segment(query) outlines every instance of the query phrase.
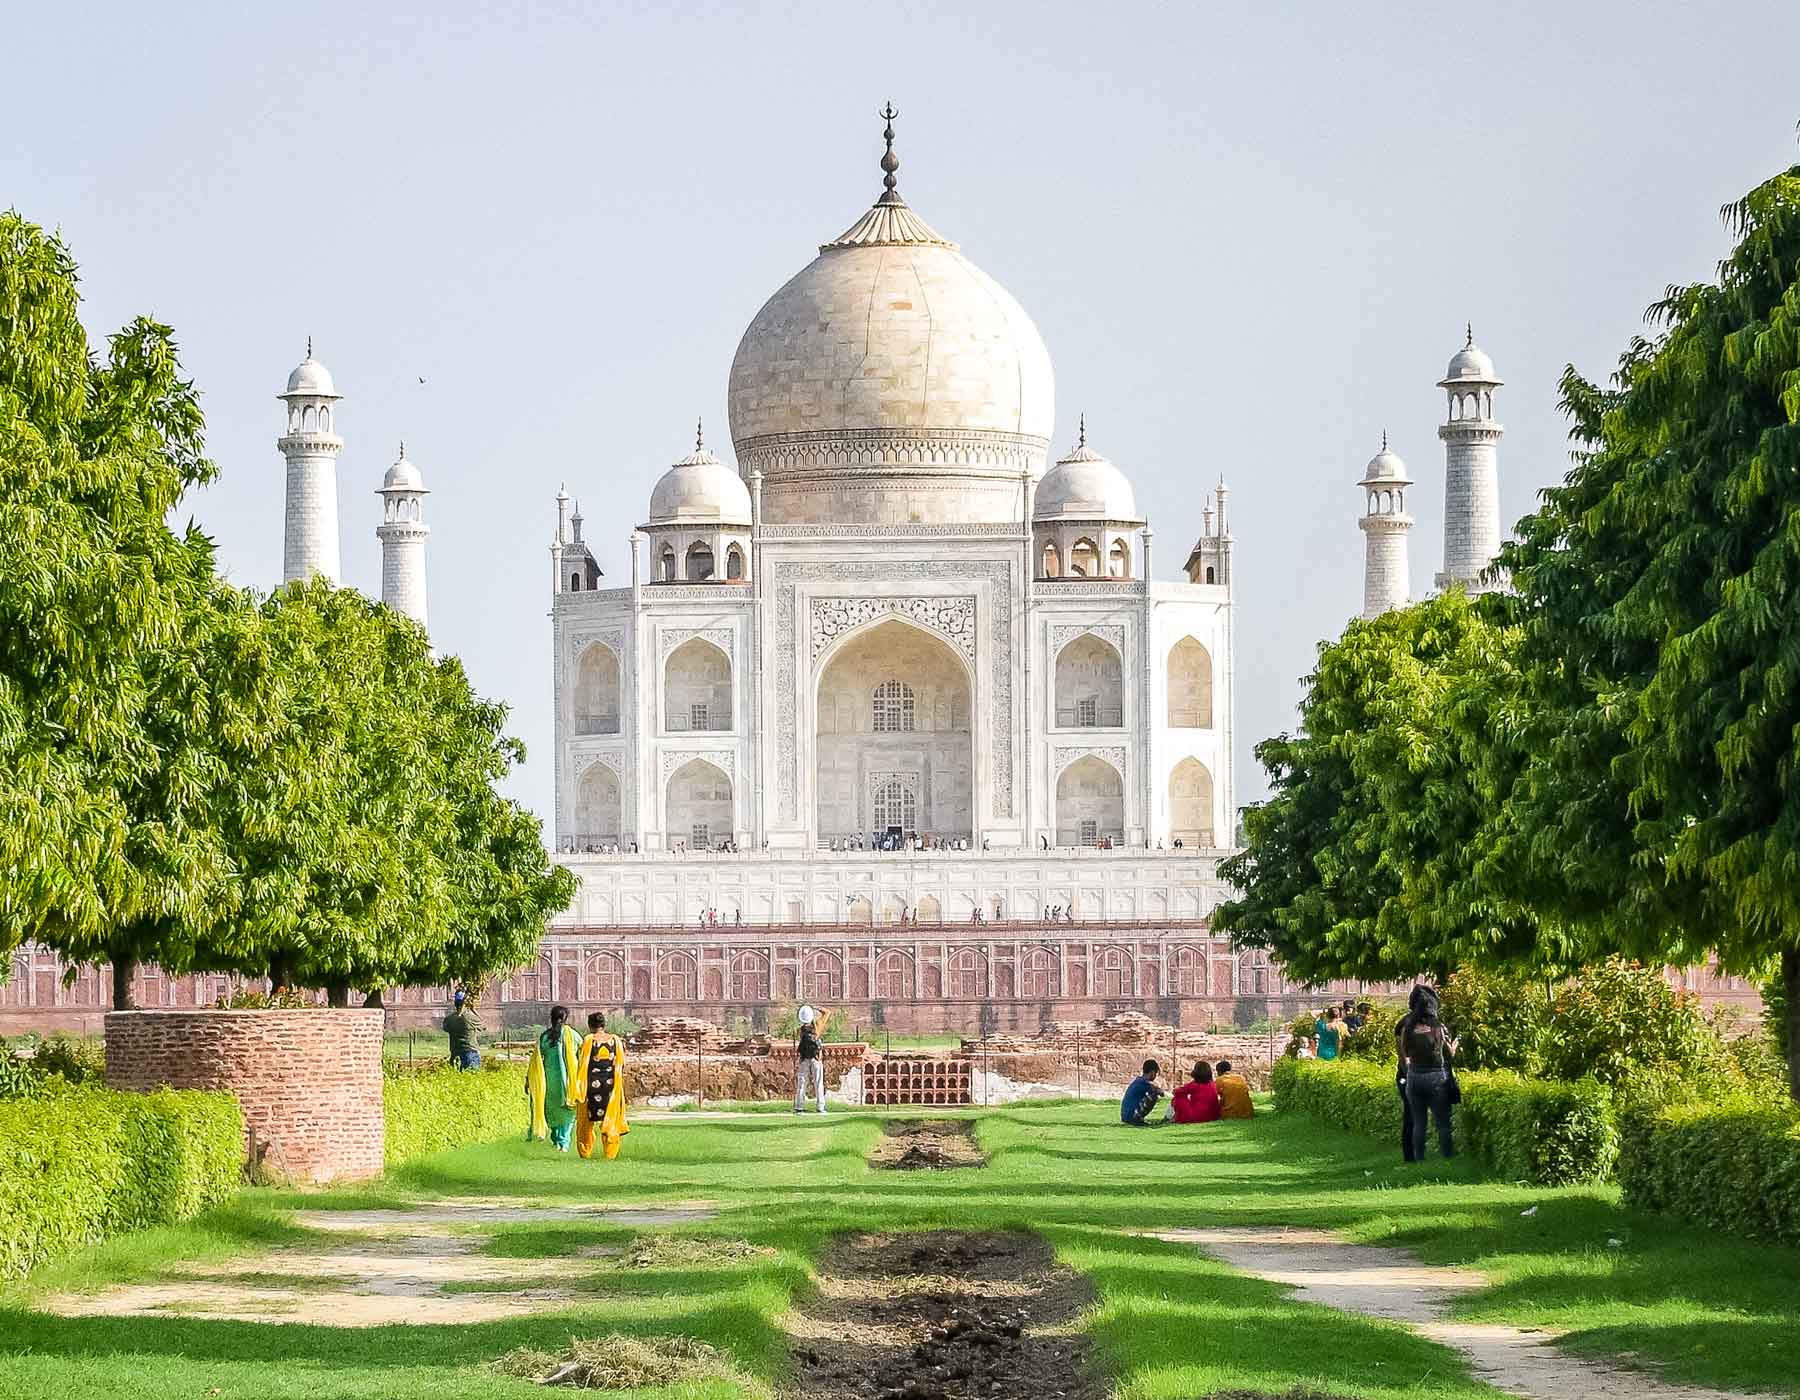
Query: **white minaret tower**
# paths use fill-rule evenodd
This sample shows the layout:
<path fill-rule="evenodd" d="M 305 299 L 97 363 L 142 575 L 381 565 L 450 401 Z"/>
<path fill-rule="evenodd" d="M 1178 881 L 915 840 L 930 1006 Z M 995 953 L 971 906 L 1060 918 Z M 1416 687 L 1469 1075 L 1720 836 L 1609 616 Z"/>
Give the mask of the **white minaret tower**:
<path fill-rule="evenodd" d="M 1454 356 L 1439 386 L 1447 392 L 1447 420 L 1437 432 L 1445 444 L 1446 466 L 1443 569 L 1434 581 L 1440 591 L 1454 584 L 1476 592 L 1494 585 L 1482 579 L 1499 551 L 1501 532 L 1496 453 L 1504 428 L 1493 418 L 1493 391 L 1502 385 L 1490 358 L 1474 344 L 1470 326 L 1464 348 Z"/>
<path fill-rule="evenodd" d="M 343 443 L 333 432 L 333 405 L 340 399 L 328 370 L 313 358 L 310 337 L 305 360 L 289 374 L 285 393 L 278 396 L 287 404 L 287 428 L 277 445 L 287 462 L 283 581 L 291 581 L 321 575 L 336 585 L 341 577 L 335 468 Z"/>
<path fill-rule="evenodd" d="M 1371 619 L 1408 602 L 1410 578 L 1408 535 L 1414 519 L 1406 510 L 1405 489 L 1412 484 L 1402 459 L 1390 449 L 1384 432 L 1381 450 L 1368 464 L 1360 484 L 1365 492 L 1365 511 L 1358 524 L 1365 536 L 1365 574 L 1363 618 Z"/>
<path fill-rule="evenodd" d="M 414 619 L 423 627 L 427 625 L 427 590 L 424 546 L 431 530 L 423 521 L 423 497 L 428 494 L 418 468 L 407 459 L 403 442 L 397 461 L 388 468 L 378 494 L 384 498 L 383 522 L 375 531 L 382 545 L 382 601 L 389 607 Z"/>

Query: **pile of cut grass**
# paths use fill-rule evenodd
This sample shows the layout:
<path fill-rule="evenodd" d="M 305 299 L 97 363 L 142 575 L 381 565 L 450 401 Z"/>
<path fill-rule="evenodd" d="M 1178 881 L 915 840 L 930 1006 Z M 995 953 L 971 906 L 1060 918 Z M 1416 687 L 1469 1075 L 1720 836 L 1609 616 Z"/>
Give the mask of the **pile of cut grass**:
<path fill-rule="evenodd" d="M 750 1396 L 768 1396 L 766 1387 L 734 1366 L 718 1348 L 688 1336 L 636 1337 L 615 1333 L 592 1339 L 572 1338 L 565 1351 L 551 1352 L 531 1347 L 519 1347 L 499 1358 L 493 1367 L 502 1374 L 544 1385 L 579 1389 L 624 1391 L 642 1387 L 717 1380 L 741 1386 Z"/>

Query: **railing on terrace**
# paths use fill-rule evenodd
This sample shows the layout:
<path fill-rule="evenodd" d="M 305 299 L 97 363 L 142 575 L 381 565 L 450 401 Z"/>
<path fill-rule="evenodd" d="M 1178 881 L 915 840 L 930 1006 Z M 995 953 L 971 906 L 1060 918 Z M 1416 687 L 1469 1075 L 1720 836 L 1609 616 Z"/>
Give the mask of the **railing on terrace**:
<path fill-rule="evenodd" d="M 1052 844 L 1047 850 L 1041 847 L 1009 847 L 1001 849 L 931 849 L 884 851 L 871 848 L 832 851 L 828 846 L 803 848 L 719 850 L 715 848 L 672 851 L 659 849 L 634 851 L 614 833 L 575 833 L 558 844 L 553 854 L 580 856 L 597 860 L 683 862 L 710 860 L 755 862 L 829 860 L 846 861 L 876 857 L 888 861 L 908 857 L 947 861 L 977 858 L 991 861 L 1050 856 L 1091 860 L 1160 858 L 1165 859 L 1223 858 L 1231 852 L 1215 846 L 1156 847 L 1124 844 L 1116 839 L 1112 848 Z"/>
<path fill-rule="evenodd" d="M 753 934 L 797 938 L 812 934 L 840 937 L 858 930 L 907 931 L 938 936 L 950 934 L 1011 937 L 1036 933 L 1059 936 L 1087 933 L 1155 933 L 1159 931 L 1206 931 L 1211 921 L 1203 917 L 1161 917 L 1105 918 L 1081 916 L 1054 918 L 988 918 L 983 920 L 929 919 L 900 921 L 896 918 L 832 921 L 741 921 L 723 912 L 716 923 L 696 918 L 683 923 L 611 922 L 584 921 L 553 925 L 548 934 L 553 937 L 602 932 L 626 932 L 637 935 Z"/>

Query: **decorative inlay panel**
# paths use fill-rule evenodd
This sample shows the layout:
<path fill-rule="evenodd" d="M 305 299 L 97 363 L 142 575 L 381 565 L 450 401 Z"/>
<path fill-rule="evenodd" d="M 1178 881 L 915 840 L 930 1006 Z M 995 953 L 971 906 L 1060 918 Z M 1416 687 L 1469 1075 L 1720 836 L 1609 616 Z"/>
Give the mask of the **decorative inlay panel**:
<path fill-rule="evenodd" d="M 1059 776 L 1073 763 L 1084 757 L 1091 756 L 1098 757 L 1114 766 L 1123 778 L 1125 773 L 1126 751 L 1124 745 L 1114 746 L 1089 746 L 1060 749 L 1055 751 L 1055 775 Z"/>
<path fill-rule="evenodd" d="M 733 783 L 735 791 L 736 780 L 735 749 L 709 749 L 701 750 L 679 749 L 664 749 L 661 756 L 661 780 L 665 787 L 674 772 L 689 761 L 699 759 L 709 762 L 721 769 Z"/>
<path fill-rule="evenodd" d="M 674 649 L 689 640 L 699 638 L 715 645 L 734 661 L 735 629 L 723 627 L 693 629 L 681 628 L 663 628 L 660 634 L 660 657 L 664 662 Z"/>
<path fill-rule="evenodd" d="M 1075 624 L 1071 625 L 1056 625 L 1051 629 L 1050 652 L 1054 659 L 1068 643 L 1083 634 L 1091 634 L 1109 643 L 1123 658 L 1125 647 L 1125 630 L 1122 624 Z"/>
<path fill-rule="evenodd" d="M 578 780 L 590 768 L 596 764 L 607 767 L 622 782 L 625 775 L 623 755 L 616 751 L 610 750 L 577 754 L 575 760 L 575 776 Z"/>
<path fill-rule="evenodd" d="M 811 602 L 811 655 L 814 663 L 839 635 L 891 614 L 898 614 L 944 635 L 971 663 L 975 660 L 975 597 L 922 597 L 848 598 L 814 598 Z"/>

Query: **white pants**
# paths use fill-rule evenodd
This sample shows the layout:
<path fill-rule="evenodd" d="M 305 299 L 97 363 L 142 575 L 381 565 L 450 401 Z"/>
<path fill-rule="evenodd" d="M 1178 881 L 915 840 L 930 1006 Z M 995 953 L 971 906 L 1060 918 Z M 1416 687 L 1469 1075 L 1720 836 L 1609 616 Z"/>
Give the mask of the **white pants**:
<path fill-rule="evenodd" d="M 823 1114 L 826 1110 L 825 1089 L 822 1060 L 816 1059 L 808 1060 L 802 1059 L 797 1062 L 794 1108 L 797 1113 L 803 1111 L 809 1087 L 816 1101 L 817 1111 Z"/>

